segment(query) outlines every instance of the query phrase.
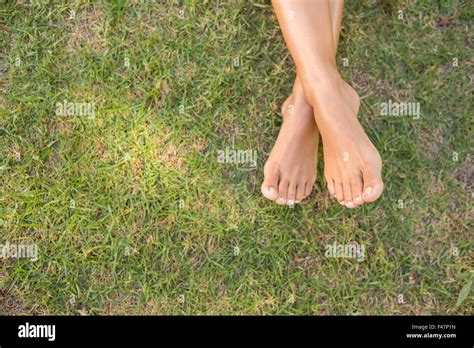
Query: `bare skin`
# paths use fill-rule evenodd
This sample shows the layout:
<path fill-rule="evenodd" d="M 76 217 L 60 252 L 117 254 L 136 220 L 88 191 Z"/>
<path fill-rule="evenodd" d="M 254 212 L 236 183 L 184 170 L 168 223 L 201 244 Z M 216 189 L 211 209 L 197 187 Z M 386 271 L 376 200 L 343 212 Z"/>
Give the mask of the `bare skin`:
<path fill-rule="evenodd" d="M 342 1 L 331 2 L 327 0 L 273 0 L 273 6 L 290 52 L 296 64 L 298 76 L 301 81 L 307 102 L 313 107 L 315 120 L 322 138 L 324 149 L 324 170 L 329 192 L 343 205 L 349 208 L 354 208 L 362 204 L 375 201 L 383 192 L 383 182 L 381 178 L 382 161 L 378 152 L 365 133 L 357 118 L 360 103 L 360 99 L 356 91 L 342 79 L 337 69 L 335 54 L 337 42 L 333 34 L 333 18 L 330 4 L 342 3 Z"/>
<path fill-rule="evenodd" d="M 292 93 L 282 105 L 283 122 L 280 132 L 270 155 L 265 165 L 265 178 L 261 188 L 262 194 L 267 198 L 274 201 L 278 204 L 288 204 L 299 203 L 311 193 L 316 177 L 316 167 L 319 138 L 319 132 L 313 115 L 314 110 L 307 100 L 300 80 L 297 75 L 294 84 Z M 334 0 L 331 4 L 331 12 L 333 27 L 332 34 L 336 46 L 339 39 L 340 25 L 342 17 L 343 0 Z"/>
<path fill-rule="evenodd" d="M 267 198 L 281 205 L 299 203 L 311 193 L 316 177 L 317 152 L 319 139 L 318 129 L 313 117 L 313 108 L 307 103 L 302 86 L 297 77 L 294 85 L 292 94 L 287 98 L 282 107 L 283 123 L 272 151 L 265 165 L 264 172 L 265 178 L 261 188 L 262 194 Z"/>

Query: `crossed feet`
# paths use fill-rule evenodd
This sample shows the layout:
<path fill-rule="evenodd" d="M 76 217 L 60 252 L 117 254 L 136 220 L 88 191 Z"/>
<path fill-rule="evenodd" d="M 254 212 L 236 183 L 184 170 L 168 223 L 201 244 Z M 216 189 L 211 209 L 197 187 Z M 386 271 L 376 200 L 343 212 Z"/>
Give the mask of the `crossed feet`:
<path fill-rule="evenodd" d="M 301 83 L 297 77 L 292 93 L 282 106 L 283 122 L 277 139 L 264 168 L 264 181 L 261 187 L 262 194 L 269 199 L 281 205 L 299 203 L 310 195 L 316 178 L 319 132 L 323 142 L 324 172 L 329 192 L 345 207 L 354 208 L 368 202 L 374 202 L 383 192 L 383 182 L 381 178 L 382 161 L 378 152 L 365 133 L 357 118 L 360 103 L 360 99 L 356 91 L 341 78 L 330 86 L 317 90 L 312 95 L 312 103 L 308 102 Z"/>

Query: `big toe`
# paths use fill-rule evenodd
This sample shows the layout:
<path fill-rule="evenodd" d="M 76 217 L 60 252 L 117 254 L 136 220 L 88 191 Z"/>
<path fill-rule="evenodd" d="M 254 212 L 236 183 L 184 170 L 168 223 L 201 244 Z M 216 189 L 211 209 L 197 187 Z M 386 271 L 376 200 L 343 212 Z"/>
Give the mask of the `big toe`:
<path fill-rule="evenodd" d="M 261 186 L 261 191 L 264 196 L 268 199 L 274 201 L 278 198 L 278 184 L 279 170 L 268 161 L 264 169 L 264 181 Z"/>
<path fill-rule="evenodd" d="M 379 198 L 383 191 L 384 187 L 383 181 L 379 175 L 373 177 L 369 176 L 364 176 L 364 183 L 363 198 L 364 202 L 373 202 Z"/>
<path fill-rule="evenodd" d="M 270 200 L 275 201 L 278 197 L 278 192 L 276 188 L 276 185 L 272 185 L 274 184 L 264 182 L 261 187 L 261 191 L 264 196 L 265 197 Z"/>

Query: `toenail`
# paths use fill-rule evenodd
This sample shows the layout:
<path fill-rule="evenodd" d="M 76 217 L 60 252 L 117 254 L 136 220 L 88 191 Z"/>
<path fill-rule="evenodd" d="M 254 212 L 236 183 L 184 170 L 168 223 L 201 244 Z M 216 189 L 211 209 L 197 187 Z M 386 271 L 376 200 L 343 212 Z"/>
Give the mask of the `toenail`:
<path fill-rule="evenodd" d="M 288 200 L 287 204 L 290 206 L 294 205 L 296 203 L 292 200 Z"/>
<path fill-rule="evenodd" d="M 283 197 L 279 197 L 277 201 L 277 202 L 281 203 L 285 203 L 285 199 Z"/>
<path fill-rule="evenodd" d="M 355 198 L 355 202 L 358 203 L 362 203 L 362 199 L 360 195 L 357 195 Z"/>
<path fill-rule="evenodd" d="M 365 190 L 364 197 L 366 197 L 371 194 L 373 190 L 372 187 L 369 187 Z"/>
<path fill-rule="evenodd" d="M 346 203 L 343 201 L 339 201 L 340 204 L 343 205 Z"/>
<path fill-rule="evenodd" d="M 275 192 L 275 189 L 272 187 L 267 187 L 267 193 L 271 194 L 271 193 Z"/>
<path fill-rule="evenodd" d="M 354 205 L 352 201 L 348 201 L 347 204 L 347 206 L 351 207 L 355 206 Z"/>

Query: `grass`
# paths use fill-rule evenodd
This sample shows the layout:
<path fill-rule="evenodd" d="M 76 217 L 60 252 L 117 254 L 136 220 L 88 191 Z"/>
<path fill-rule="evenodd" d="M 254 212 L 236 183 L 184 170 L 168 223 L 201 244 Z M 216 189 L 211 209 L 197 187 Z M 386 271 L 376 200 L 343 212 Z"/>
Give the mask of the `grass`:
<path fill-rule="evenodd" d="M 457 296 L 473 273 L 472 242 L 472 181 L 471 145 L 473 68 L 471 25 L 474 11 L 470 1 L 347 1 L 338 58 L 343 74 L 363 98 L 359 119 L 383 157 L 386 189 L 380 201 L 350 212 L 332 201 L 326 191 L 320 157 L 317 187 L 307 203 L 293 208 L 275 206 L 259 194 L 263 166 L 280 126 L 279 107 L 291 91 L 294 69 L 269 2 L 217 1 L 153 2 L 131 1 L 11 2 L 0 4 L 1 79 L 0 108 L 1 243 L 36 244 L 40 250 L 39 260 L 0 258 L 0 314 L 472 314 L 472 294 L 457 307 Z M 258 151 L 258 168 L 217 163 L 217 151 L 233 145 L 239 149 L 253 149 Z M 389 100 L 421 103 L 421 118 L 380 116 L 379 105 Z M 325 257 L 326 244 L 362 243 L 366 250 L 365 261 Z M 56 103 L 66 101 L 95 103 L 95 117 L 56 116 Z M 343 66 L 342 58 L 348 58 L 349 66 Z"/>

